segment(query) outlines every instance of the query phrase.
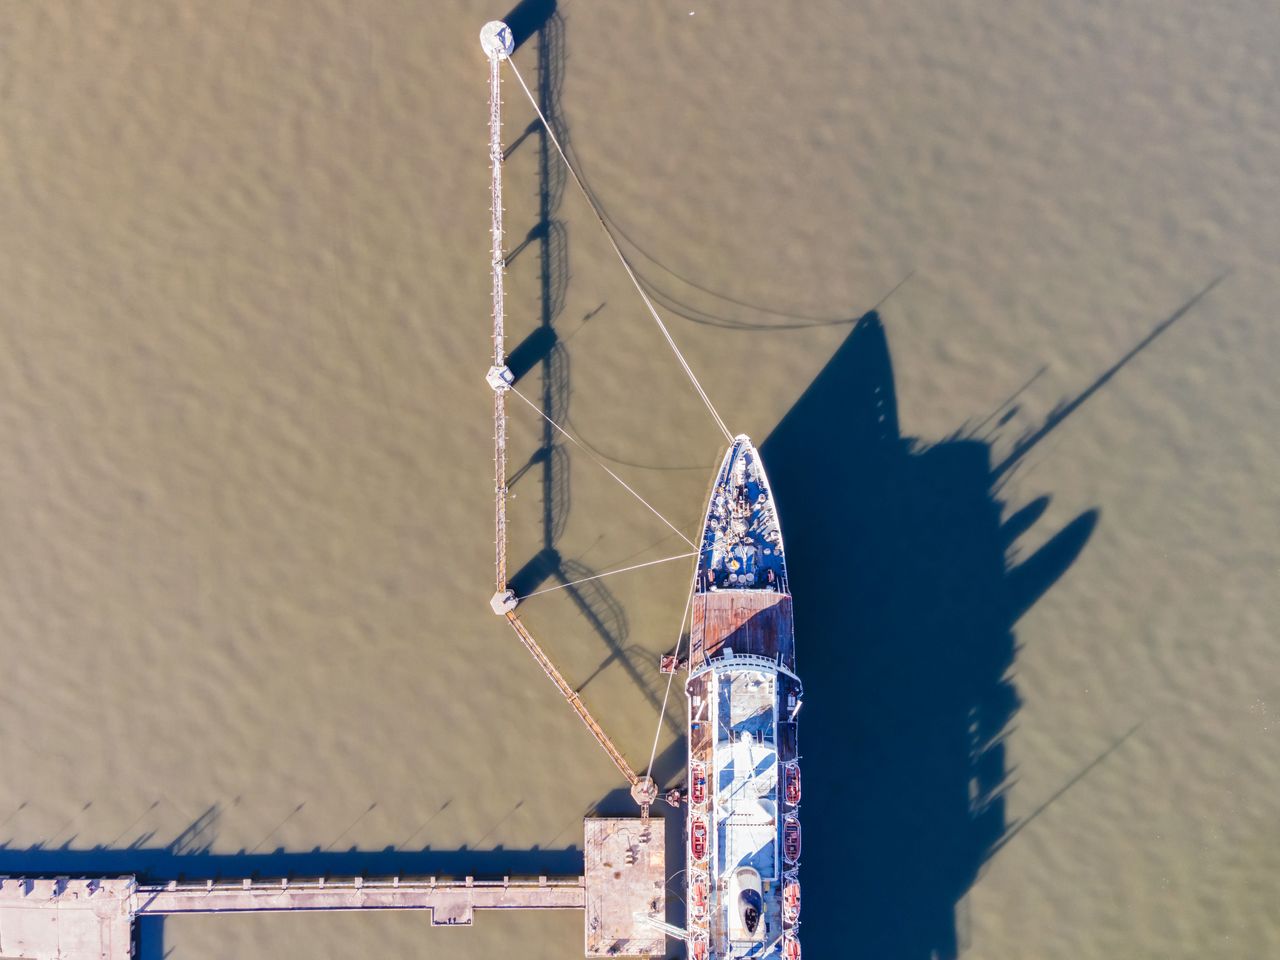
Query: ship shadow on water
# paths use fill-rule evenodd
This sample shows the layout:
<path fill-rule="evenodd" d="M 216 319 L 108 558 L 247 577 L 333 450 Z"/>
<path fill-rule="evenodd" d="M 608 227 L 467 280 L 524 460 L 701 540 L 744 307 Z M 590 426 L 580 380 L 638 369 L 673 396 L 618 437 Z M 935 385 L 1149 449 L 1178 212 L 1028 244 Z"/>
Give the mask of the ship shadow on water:
<path fill-rule="evenodd" d="M 802 817 L 808 836 L 802 870 L 805 895 L 803 942 L 817 956 L 873 956 L 888 960 L 944 960 L 960 954 L 956 912 L 965 895 L 1009 828 L 1004 807 L 1010 778 L 1003 741 L 1020 703 L 1013 677 L 1016 620 L 1071 566 L 1095 527 L 1096 511 L 1083 512 L 1022 562 L 1012 563 L 1014 540 L 1040 517 L 1047 497 L 1004 519 L 991 448 L 984 440 L 964 436 L 924 445 L 899 433 L 890 353 L 880 319 L 874 311 L 864 316 L 761 448 L 781 514 L 792 580 L 799 670 L 806 687 L 801 741 L 805 775 Z"/>

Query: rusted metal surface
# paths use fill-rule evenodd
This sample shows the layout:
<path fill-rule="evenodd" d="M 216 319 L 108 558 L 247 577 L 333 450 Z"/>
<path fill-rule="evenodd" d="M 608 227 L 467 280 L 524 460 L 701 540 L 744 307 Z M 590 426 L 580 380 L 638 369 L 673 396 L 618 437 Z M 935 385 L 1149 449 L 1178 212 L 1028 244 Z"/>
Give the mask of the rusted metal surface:
<path fill-rule="evenodd" d="M 764 591 L 739 591 L 725 590 L 695 594 L 693 602 L 690 669 L 695 671 L 715 655 L 723 647 L 729 647 L 737 654 L 755 655 L 776 661 L 781 657 L 781 664 L 789 669 L 794 662 L 794 638 L 791 597 L 787 594 Z"/>

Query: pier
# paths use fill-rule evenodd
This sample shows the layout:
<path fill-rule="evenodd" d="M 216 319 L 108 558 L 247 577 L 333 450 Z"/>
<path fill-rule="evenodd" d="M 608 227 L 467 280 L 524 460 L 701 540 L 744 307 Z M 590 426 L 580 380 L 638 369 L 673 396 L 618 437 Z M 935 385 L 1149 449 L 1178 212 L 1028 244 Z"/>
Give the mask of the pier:
<path fill-rule="evenodd" d="M 663 819 L 588 819 L 585 825 L 585 876 L 582 888 L 585 895 L 585 956 L 589 958 L 612 956 L 659 956 L 664 953 L 665 941 L 662 922 L 665 914 L 665 860 Z"/>
<path fill-rule="evenodd" d="M 133 898 L 135 916 L 159 915 L 280 912 L 290 910 L 430 910 L 432 926 L 471 926 L 476 910 L 523 909 L 582 909 L 586 903 L 583 878 L 558 878 L 479 880 L 469 877 L 460 881 L 448 880 L 357 877 L 343 880 L 297 880 L 182 883 L 137 886 Z"/>
<path fill-rule="evenodd" d="M 126 960 L 134 955 L 134 922 L 138 917 L 308 911 L 365 911 L 412 910 L 428 912 L 430 926 L 471 926 L 477 911 L 526 910 L 584 910 L 584 956 L 656 956 L 664 953 L 665 873 L 665 837 L 662 819 L 590 818 L 584 821 L 584 874 L 576 877 L 496 878 L 379 877 L 246 879 L 193 882 L 140 883 L 136 877 L 76 878 L 0 877 L 0 956 L 8 960 Z"/>
<path fill-rule="evenodd" d="M 509 493 L 507 478 L 507 432 L 506 399 L 516 380 L 505 359 L 505 271 L 503 201 L 503 163 L 501 93 L 501 67 L 514 51 L 512 31 L 499 20 L 485 24 L 479 37 L 489 65 L 489 156 L 490 162 L 492 363 L 485 377 L 494 394 L 495 591 L 489 603 L 494 613 L 507 619 L 523 645 L 574 710 L 630 786 L 632 795 L 645 818 L 659 791 L 650 776 L 637 773 L 552 662 L 515 611 L 521 599 L 509 588 L 507 576 L 507 527 L 506 510 Z"/>

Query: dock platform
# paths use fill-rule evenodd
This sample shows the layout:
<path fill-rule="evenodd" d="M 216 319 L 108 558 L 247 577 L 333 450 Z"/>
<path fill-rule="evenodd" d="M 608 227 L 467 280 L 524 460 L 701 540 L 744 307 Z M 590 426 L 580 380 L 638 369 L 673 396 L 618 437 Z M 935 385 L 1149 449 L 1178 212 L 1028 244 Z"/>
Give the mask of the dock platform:
<path fill-rule="evenodd" d="M 136 883 L 132 877 L 109 879 L 74 879 L 59 877 L 50 879 L 18 878 L 0 878 L 0 956 L 10 960 L 127 960 L 131 955 L 132 943 L 133 899 Z"/>
<path fill-rule="evenodd" d="M 660 922 L 665 919 L 665 833 L 663 819 L 608 818 L 585 820 L 585 956 L 589 958 L 623 956 L 653 957 L 665 954 L 665 934 L 635 915 L 647 915 Z"/>

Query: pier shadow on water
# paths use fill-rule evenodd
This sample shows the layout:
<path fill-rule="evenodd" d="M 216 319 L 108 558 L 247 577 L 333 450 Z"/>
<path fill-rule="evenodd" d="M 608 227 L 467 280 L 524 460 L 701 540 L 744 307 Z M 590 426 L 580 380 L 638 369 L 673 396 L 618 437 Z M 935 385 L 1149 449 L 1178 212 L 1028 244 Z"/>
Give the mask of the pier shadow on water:
<path fill-rule="evenodd" d="M 1004 797 L 1010 783 L 1003 739 L 1020 704 L 1013 677 L 1016 620 L 1070 567 L 1093 531 L 1098 514 L 1088 510 L 1056 533 L 1034 554 L 1014 563 L 1014 540 L 1035 522 L 1047 504 L 1047 496 L 1005 519 L 989 444 L 964 435 L 926 446 L 900 434 L 889 350 L 880 318 L 874 312 L 862 317 L 826 366 L 763 444 L 762 453 L 779 505 L 793 584 L 799 667 L 806 688 L 801 740 L 814 746 L 804 756 L 804 946 L 818 956 L 873 956 L 885 960 L 944 960 L 958 956 L 957 907 L 1008 830 Z"/>

